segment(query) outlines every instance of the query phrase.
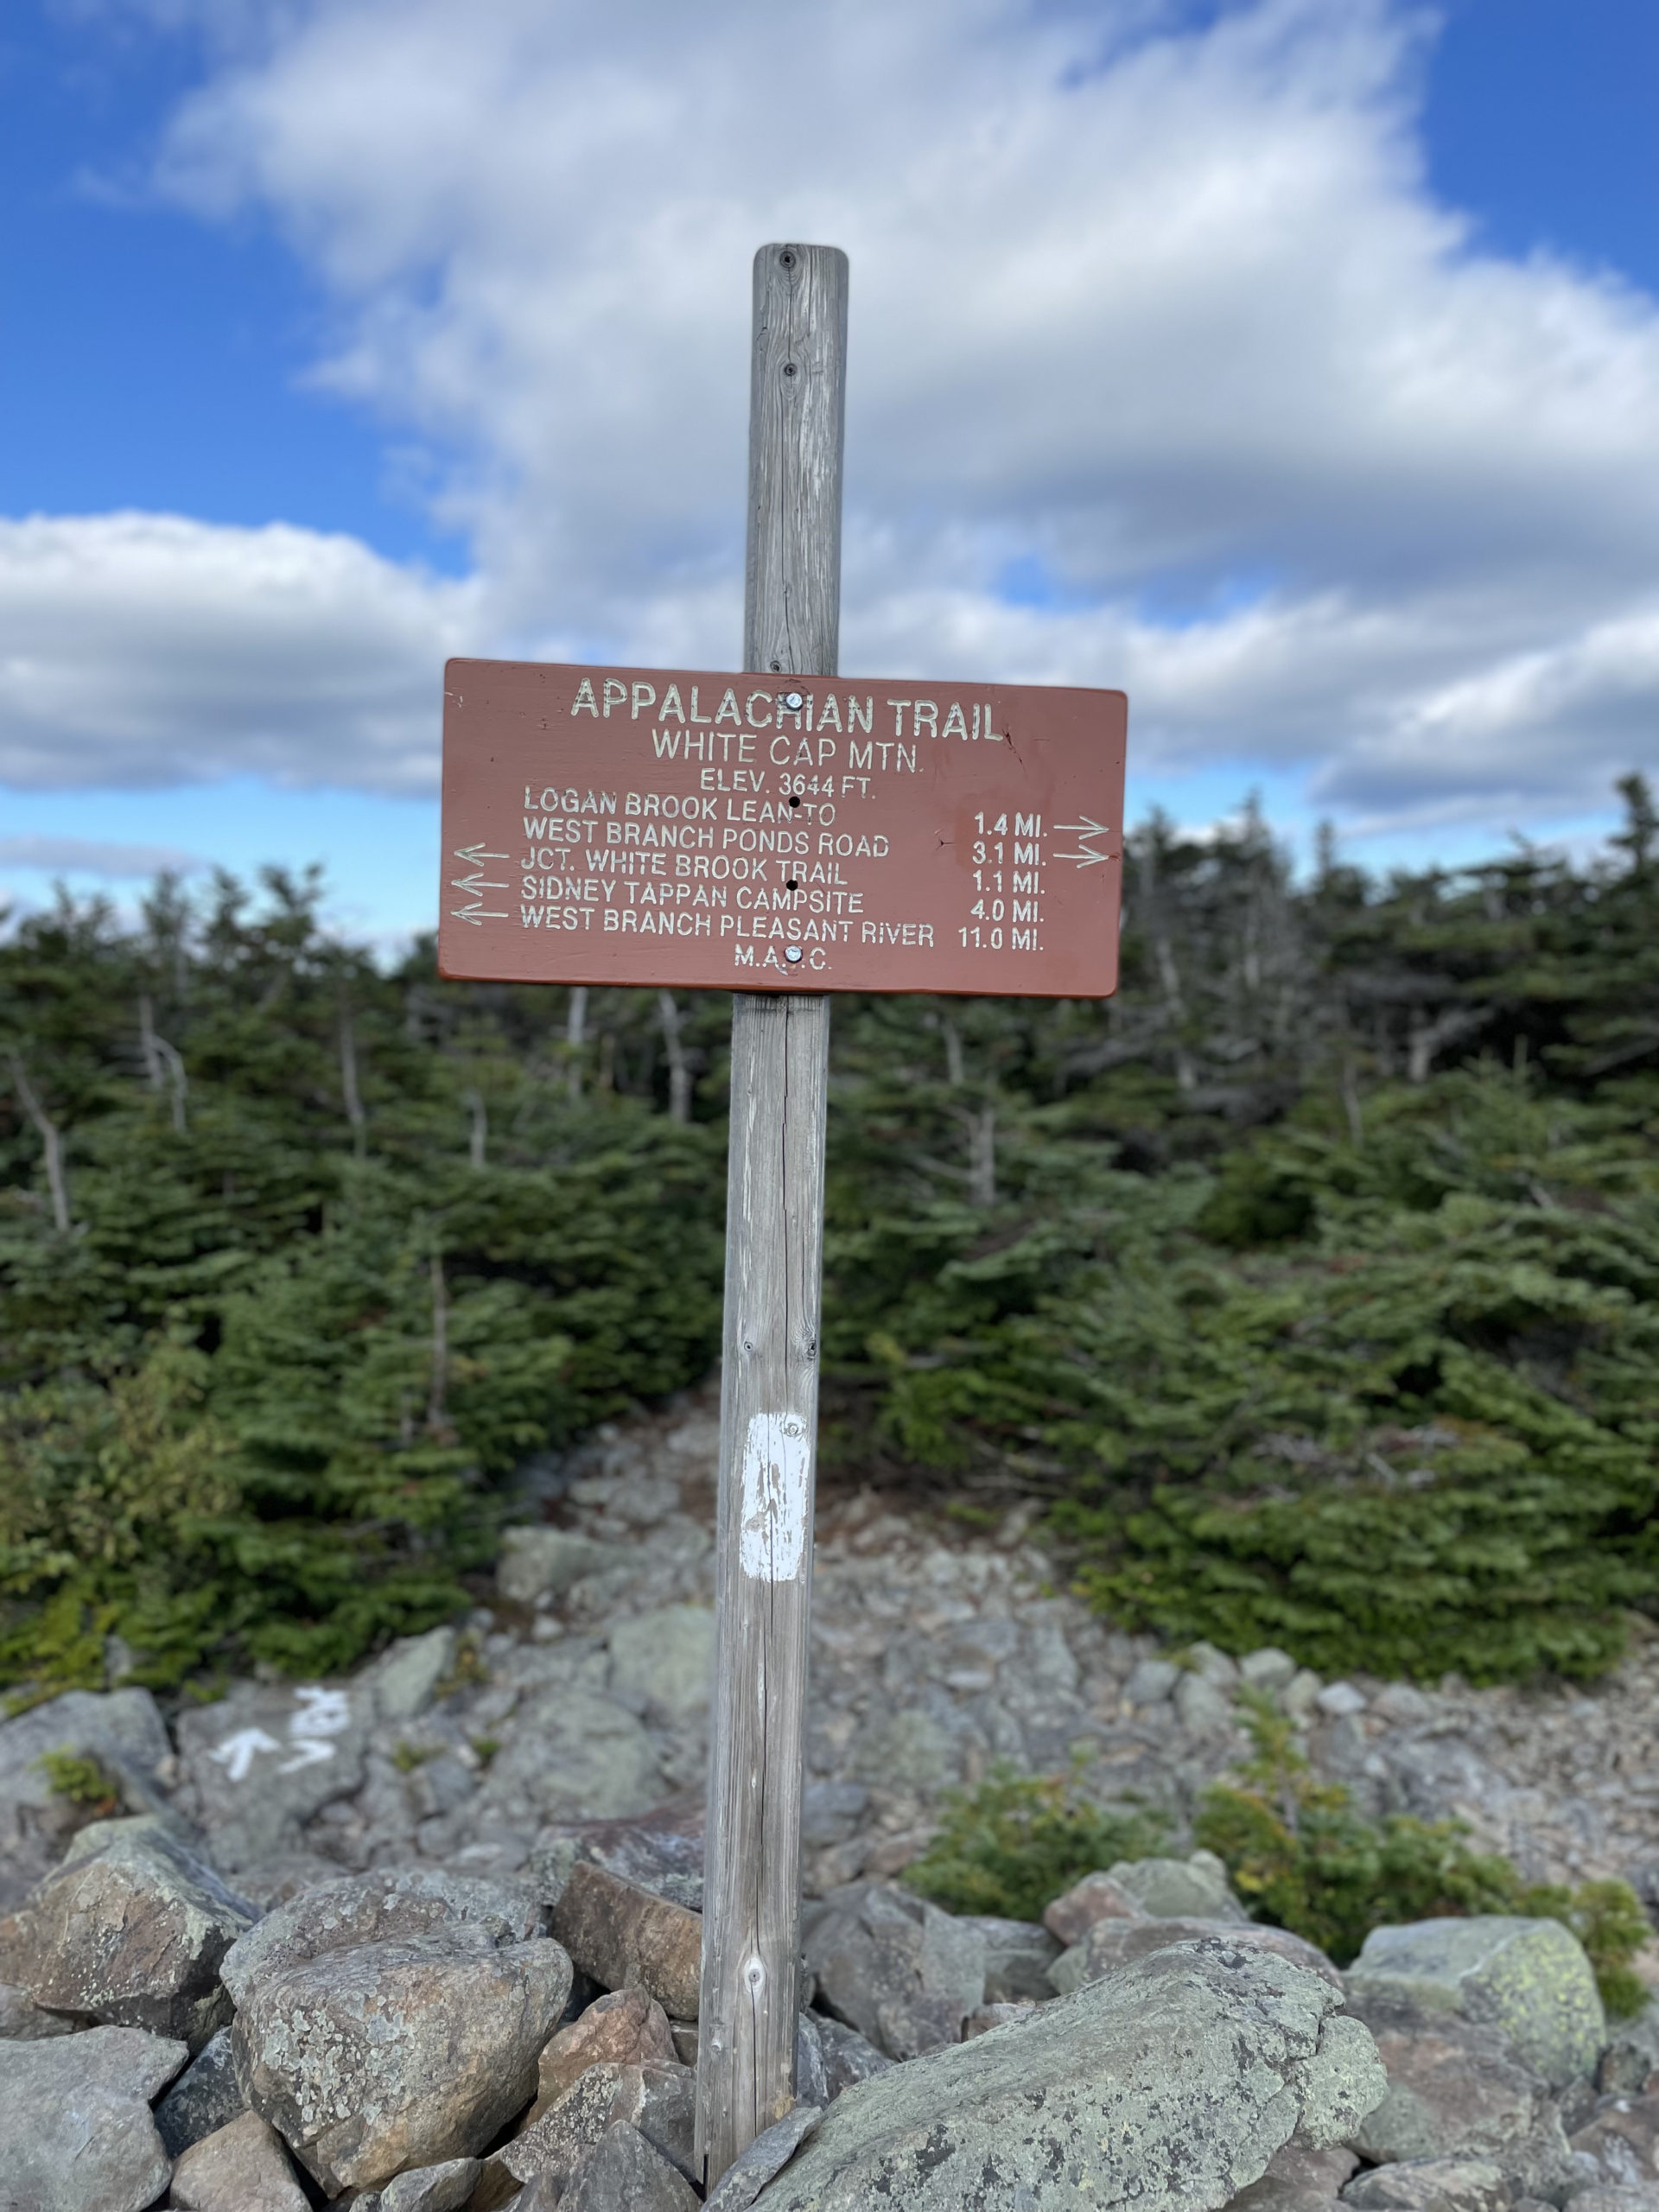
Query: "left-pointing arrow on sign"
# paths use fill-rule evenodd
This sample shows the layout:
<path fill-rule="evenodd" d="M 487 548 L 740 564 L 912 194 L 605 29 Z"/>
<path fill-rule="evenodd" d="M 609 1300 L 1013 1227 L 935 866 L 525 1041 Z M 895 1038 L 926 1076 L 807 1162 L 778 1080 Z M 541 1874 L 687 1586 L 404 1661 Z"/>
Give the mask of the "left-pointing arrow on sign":
<path fill-rule="evenodd" d="M 455 856 L 474 863 L 473 872 L 464 877 L 450 880 L 451 887 L 468 891 L 472 894 L 471 904 L 461 908 L 451 910 L 452 918 L 478 925 L 486 918 L 509 918 L 506 910 L 488 910 L 482 906 L 481 893 L 486 889 L 504 889 L 508 887 L 506 881 L 484 878 L 480 864 L 486 861 L 506 859 L 506 855 L 486 851 L 481 846 L 457 849 Z"/>

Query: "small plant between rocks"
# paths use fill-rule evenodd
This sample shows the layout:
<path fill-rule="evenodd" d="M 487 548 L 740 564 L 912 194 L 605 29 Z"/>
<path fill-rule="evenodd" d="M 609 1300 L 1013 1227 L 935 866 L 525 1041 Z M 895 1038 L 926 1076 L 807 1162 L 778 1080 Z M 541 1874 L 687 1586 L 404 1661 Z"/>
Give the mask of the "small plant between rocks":
<path fill-rule="evenodd" d="M 949 1795 L 944 1821 L 928 1850 L 906 1869 L 902 1879 L 915 1892 L 952 1913 L 995 1915 L 1015 1920 L 1038 1921 L 1046 1905 L 1090 1872 L 1121 1860 L 1154 1855 L 1164 1843 L 1170 1825 L 1166 1816 L 1152 1808 L 1114 1809 L 1096 1804 L 1082 1791 L 1077 1770 L 1063 1776 L 1023 1777 L 1000 1763 L 976 1789 Z"/>
<path fill-rule="evenodd" d="M 38 1762 L 54 1795 L 98 1819 L 106 1817 L 120 1809 L 123 1795 L 121 1786 L 97 1758 L 50 1750 L 41 1755 Z"/>

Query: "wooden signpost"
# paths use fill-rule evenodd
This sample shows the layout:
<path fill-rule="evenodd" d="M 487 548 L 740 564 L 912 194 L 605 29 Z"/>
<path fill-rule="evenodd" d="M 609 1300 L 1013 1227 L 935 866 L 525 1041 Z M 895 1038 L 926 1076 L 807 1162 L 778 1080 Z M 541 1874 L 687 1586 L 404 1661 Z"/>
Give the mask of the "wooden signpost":
<path fill-rule="evenodd" d="M 731 1122 L 716 1562 L 716 1654 L 706 1859 L 696 2144 L 709 2186 L 792 2103 L 798 1986 L 799 1847 L 815 1474 L 829 997 L 836 989 L 1102 997 L 1116 987 L 1127 701 L 1116 691 L 840 677 L 837 669 L 848 261 L 837 249 L 780 244 L 755 256 L 744 675 L 452 660 L 445 674 L 442 972 L 452 977 L 732 989 Z"/>

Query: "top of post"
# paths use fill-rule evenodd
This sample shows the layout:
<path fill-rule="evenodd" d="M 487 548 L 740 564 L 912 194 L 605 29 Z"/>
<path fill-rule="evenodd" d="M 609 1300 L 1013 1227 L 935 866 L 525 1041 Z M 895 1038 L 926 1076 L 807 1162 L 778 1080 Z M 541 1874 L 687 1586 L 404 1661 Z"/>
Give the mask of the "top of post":
<path fill-rule="evenodd" d="M 837 672 L 845 376 L 849 269 L 846 253 L 832 246 L 778 241 L 760 247 L 754 260 L 744 667 L 766 672 L 823 676 Z"/>

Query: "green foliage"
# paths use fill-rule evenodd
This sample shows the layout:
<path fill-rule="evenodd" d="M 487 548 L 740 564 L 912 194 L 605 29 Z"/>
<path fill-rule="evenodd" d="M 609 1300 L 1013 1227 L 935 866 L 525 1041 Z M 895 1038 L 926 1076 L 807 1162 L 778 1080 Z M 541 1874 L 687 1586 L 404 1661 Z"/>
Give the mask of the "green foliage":
<path fill-rule="evenodd" d="M 1194 1828 L 1194 1840 L 1222 1858 L 1240 1897 L 1255 1916 L 1305 1936 L 1344 1967 L 1357 1955 L 1371 1928 L 1446 1916 L 1495 1912 L 1560 1919 L 1580 1939 L 1591 1960 L 1610 2017 L 1627 2017 L 1641 2008 L 1647 1993 L 1628 1963 L 1651 1932 L 1636 1895 L 1623 1881 L 1589 1883 L 1574 1889 L 1525 1883 L 1508 1859 L 1471 1850 L 1465 1825 L 1389 1815 L 1375 1821 L 1357 1810 L 1344 1785 L 1315 1780 L 1285 1718 L 1265 1696 L 1247 1692 L 1242 1699 L 1255 1750 L 1236 1783 L 1214 1786 L 1205 1795 Z"/>
<path fill-rule="evenodd" d="M 1185 840 L 1156 817 L 1128 839 L 1122 990 L 1111 1004 L 838 997 L 833 1043 L 823 1343 L 827 1456 L 918 1483 L 966 1525 L 992 1525 L 1020 1497 L 1039 1499 L 1081 1588 L 1122 1624 L 1238 1651 L 1274 1642 L 1317 1669 L 1489 1680 L 1603 1671 L 1621 1651 L 1630 1608 L 1659 1614 L 1659 885 L 1651 793 L 1627 778 L 1621 833 L 1590 863 L 1525 849 L 1467 870 L 1368 881 L 1330 850 L 1300 888 L 1254 809 L 1215 836 Z M 270 872 L 258 897 L 225 877 L 193 901 L 164 880 L 134 928 L 67 899 L 0 937 L 0 1678 L 23 1696 L 111 1676 L 182 1687 L 253 1662 L 321 1670 L 467 1607 L 524 1459 L 706 1376 L 718 1347 L 728 1001 L 691 994 L 665 1030 L 657 994 L 561 990 L 443 983 L 426 944 L 388 968 L 321 928 L 316 881 Z M 671 1115 L 670 1035 L 693 1083 L 690 1121 Z"/>
<path fill-rule="evenodd" d="M 1154 1811 L 1105 1809 L 1083 1794 L 1076 1777 L 1028 1777 L 1000 1765 L 974 1789 L 948 1796 L 944 1821 L 925 1853 L 906 1867 L 902 1879 L 917 1893 L 955 1913 L 995 1915 L 1035 1922 L 1047 1904 L 1091 1871 L 1157 1852 L 1168 1824 Z"/>
<path fill-rule="evenodd" d="M 467 992 L 438 983 L 426 948 L 390 976 L 321 931 L 315 886 L 271 874 L 263 912 L 226 879 L 194 914 L 163 884 L 135 934 L 94 906 L 27 918 L 0 947 L 0 1038 L 56 1129 L 73 1224 L 66 1238 L 41 1192 L 45 1141 L 0 1065 L 0 1676 L 30 1694 L 108 1681 L 114 1653 L 126 1679 L 162 1687 L 258 1662 L 306 1673 L 344 1668 L 387 1637 L 427 1628 L 472 1603 L 463 1577 L 488 1565 L 512 1470 L 612 1413 L 702 1378 L 717 1343 L 722 1143 L 717 1126 L 677 1124 L 614 1084 L 639 1044 L 631 1004 L 598 1001 L 611 1081 L 563 1052 L 550 994 Z"/>
<path fill-rule="evenodd" d="M 54 1793 L 68 1802 L 100 1817 L 117 1812 L 124 1801 L 121 1786 L 92 1756 L 80 1756 L 60 1751 L 47 1751 L 37 1762 L 46 1775 Z"/>

